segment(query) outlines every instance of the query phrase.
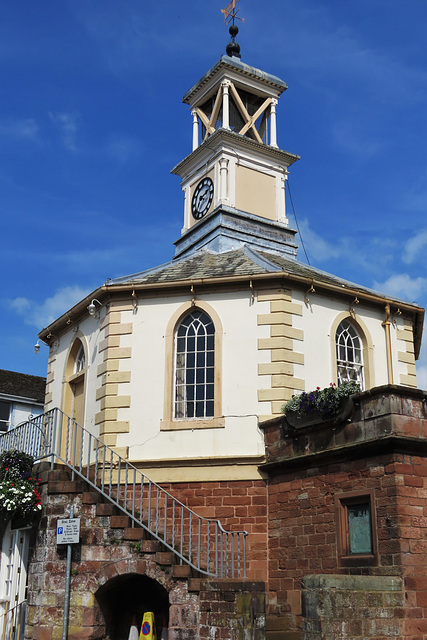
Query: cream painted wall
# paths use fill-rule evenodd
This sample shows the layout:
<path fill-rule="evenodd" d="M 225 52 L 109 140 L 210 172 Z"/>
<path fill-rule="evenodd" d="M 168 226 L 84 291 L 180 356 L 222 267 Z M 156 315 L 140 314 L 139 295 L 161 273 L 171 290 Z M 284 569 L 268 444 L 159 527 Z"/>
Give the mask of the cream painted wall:
<path fill-rule="evenodd" d="M 99 380 L 97 376 L 97 366 L 103 362 L 103 352 L 99 353 L 99 343 L 101 339 L 100 325 L 105 314 L 105 308 L 101 308 L 101 318 L 88 317 L 81 322 L 76 332 L 71 329 L 62 335 L 59 340 L 57 346 L 52 347 L 56 353 L 56 357 L 53 368 L 54 374 L 53 381 L 50 388 L 53 397 L 51 406 L 54 407 L 62 408 L 63 386 L 65 368 L 68 357 L 69 351 L 77 336 L 86 344 L 87 351 L 86 356 L 86 391 L 85 414 L 85 422 L 84 426 L 89 429 L 94 435 L 98 435 L 98 428 L 95 424 L 95 414 L 99 409 L 99 402 L 96 401 L 96 389 L 99 385 Z"/>
<path fill-rule="evenodd" d="M 257 427 L 257 417 L 260 411 L 257 395 L 257 390 L 260 384 L 257 371 L 258 362 L 265 361 L 265 354 L 257 350 L 257 339 L 269 336 L 268 328 L 257 326 L 257 314 L 268 311 L 268 303 L 252 303 L 249 287 L 243 292 L 219 293 L 202 296 L 203 302 L 212 306 L 220 318 L 223 326 L 222 412 L 225 417 L 225 427 L 210 429 L 198 429 L 196 420 L 193 429 L 161 431 L 165 386 L 165 334 L 167 325 L 172 315 L 185 303 L 189 301 L 189 295 L 166 298 L 162 300 L 140 299 L 137 313 L 133 318 L 133 333 L 124 337 L 132 346 L 131 370 L 132 374 L 129 390 L 132 400 L 131 409 L 120 409 L 118 419 L 130 419 L 130 433 L 118 435 L 117 446 L 129 446 L 129 459 L 150 461 L 165 459 L 262 455 L 264 451 L 263 438 Z M 124 322 L 131 321 L 129 316 Z"/>
<path fill-rule="evenodd" d="M 314 389 L 318 386 L 323 387 L 328 386 L 334 379 L 333 364 L 331 354 L 331 326 L 338 315 L 349 310 L 349 299 L 343 300 L 322 296 L 317 293 L 309 294 L 309 305 L 304 302 L 305 295 L 303 291 L 293 290 L 293 298 L 302 304 L 303 310 L 303 316 L 294 316 L 294 326 L 304 330 L 304 342 L 294 342 L 294 350 L 304 352 L 304 365 L 295 365 L 295 376 L 305 379 L 305 387 L 307 391 Z M 385 332 L 382 323 L 385 317 L 383 309 L 368 307 L 361 303 L 355 306 L 355 312 L 364 322 L 370 334 L 373 344 L 374 386 L 388 384 Z M 395 378 L 397 384 L 397 353 L 398 347 L 396 341 L 392 339 L 392 347 L 395 354 L 394 362 Z M 392 336 L 396 333 L 393 327 Z"/>
<path fill-rule="evenodd" d="M 222 411 L 225 427 L 199 428 L 195 419 L 193 429 L 161 430 L 165 395 L 165 332 L 171 317 L 185 304 L 189 304 L 191 298 L 189 294 L 157 298 L 139 298 L 137 310 L 121 311 L 121 324 L 132 324 L 132 333 L 121 335 L 120 347 L 131 347 L 131 357 L 119 361 L 119 371 L 131 371 L 131 381 L 119 384 L 119 396 L 131 396 L 131 407 L 118 409 L 117 421 L 129 421 L 130 432 L 117 434 L 117 447 L 128 447 L 130 460 L 150 465 L 165 460 L 185 462 L 195 460 L 224 459 L 260 456 L 264 451 L 263 435 L 258 428 L 258 415 L 265 415 L 265 403 L 258 403 L 258 390 L 271 387 L 270 376 L 258 376 L 258 364 L 270 362 L 271 353 L 268 349 L 258 350 L 258 340 L 270 337 L 270 325 L 258 325 L 258 316 L 270 313 L 270 302 L 251 299 L 249 286 L 239 291 L 199 294 L 203 302 L 211 306 L 219 317 L 223 328 L 222 373 Z M 349 300 L 309 293 L 310 303 L 304 304 L 305 290 L 292 289 L 292 302 L 302 305 L 302 315 L 293 315 L 292 326 L 303 331 L 304 341 L 293 339 L 294 351 L 304 354 L 304 364 L 294 364 L 294 376 L 305 381 L 305 390 L 326 386 L 334 379 L 330 331 L 333 323 L 339 314 L 348 311 Z M 95 415 L 100 409 L 100 402 L 94 398 L 100 385 L 97 369 L 104 359 L 104 352 L 99 353 L 99 344 L 104 335 L 100 330 L 102 319 L 88 318 L 80 324 L 77 334 L 70 330 L 59 338 L 54 365 L 54 379 L 50 389 L 53 395 L 52 406 L 62 407 L 63 381 L 64 371 L 70 347 L 76 336 L 85 335 L 88 352 L 87 357 L 85 426 L 98 436 L 98 428 L 95 424 Z M 360 303 L 355 310 L 369 331 L 374 346 L 373 355 L 376 386 L 388 383 L 385 335 L 383 326 L 384 310 Z M 400 373 L 406 374 L 406 364 L 398 363 L 397 351 L 405 351 L 405 343 L 396 337 L 396 327 L 391 328 L 395 381 L 398 385 Z M 397 319 L 398 328 L 403 329 L 403 319 Z"/>

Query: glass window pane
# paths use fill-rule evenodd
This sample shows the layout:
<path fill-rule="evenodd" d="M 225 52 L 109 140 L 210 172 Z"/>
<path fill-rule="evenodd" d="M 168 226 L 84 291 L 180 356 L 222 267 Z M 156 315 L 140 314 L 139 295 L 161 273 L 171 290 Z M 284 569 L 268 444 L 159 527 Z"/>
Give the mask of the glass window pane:
<path fill-rule="evenodd" d="M 205 417 L 205 409 L 204 402 L 202 401 L 200 401 L 196 403 L 196 417 Z"/>
<path fill-rule="evenodd" d="M 187 367 L 190 368 L 194 368 L 195 366 L 195 354 L 193 353 L 188 353 L 187 356 Z"/>
<path fill-rule="evenodd" d="M 213 415 L 214 384 L 214 333 L 215 329 L 211 319 L 206 313 L 197 309 L 195 309 L 181 321 L 176 333 L 175 370 L 175 417 L 177 417 L 183 404 L 185 408 L 185 415 L 180 417 L 204 417 L 208 415 Z M 208 393 L 210 403 L 208 409 L 204 399 Z"/>
<path fill-rule="evenodd" d="M 197 353 L 197 367 L 205 367 L 206 359 L 206 355 L 203 351 L 203 353 Z"/>
<path fill-rule="evenodd" d="M 194 403 L 187 403 L 187 412 L 185 417 L 191 418 L 195 417 L 194 414 Z"/>
<path fill-rule="evenodd" d="M 214 416 L 214 402 L 210 400 L 206 402 L 206 416 L 210 417 Z"/>
<path fill-rule="evenodd" d="M 200 386 L 196 386 L 196 399 L 199 400 L 203 400 L 205 397 L 205 389 L 204 385 L 198 385 Z"/>
<path fill-rule="evenodd" d="M 212 384 L 207 384 L 206 387 L 206 398 L 212 400 L 214 397 L 214 385 Z"/>
<path fill-rule="evenodd" d="M 370 521 L 370 514 L 369 503 L 362 503 L 364 504 L 350 505 L 347 506 L 349 538 L 349 550 L 350 554 L 367 554 L 372 553 L 372 547 Z"/>

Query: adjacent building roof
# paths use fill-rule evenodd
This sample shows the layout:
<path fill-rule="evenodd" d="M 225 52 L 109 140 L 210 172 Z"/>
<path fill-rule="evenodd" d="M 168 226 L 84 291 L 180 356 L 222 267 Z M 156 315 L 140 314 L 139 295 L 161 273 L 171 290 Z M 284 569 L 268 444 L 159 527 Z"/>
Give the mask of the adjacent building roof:
<path fill-rule="evenodd" d="M 45 394 L 46 378 L 7 370 L 0 370 L 0 394 L 22 399 L 31 400 L 37 403 L 44 403 Z"/>

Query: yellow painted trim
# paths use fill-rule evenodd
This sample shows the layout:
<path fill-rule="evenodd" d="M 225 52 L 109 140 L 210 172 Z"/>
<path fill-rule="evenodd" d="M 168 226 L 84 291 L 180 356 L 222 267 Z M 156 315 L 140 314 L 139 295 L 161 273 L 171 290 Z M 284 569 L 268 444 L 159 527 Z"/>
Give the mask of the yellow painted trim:
<path fill-rule="evenodd" d="M 289 289 L 279 288 L 259 288 L 257 292 L 257 299 L 259 303 L 265 301 L 273 303 L 276 300 L 285 300 L 291 303 L 291 290 Z M 272 305 L 271 303 L 270 307 L 273 312 Z"/>
<path fill-rule="evenodd" d="M 398 361 L 403 363 L 414 364 L 415 364 L 415 358 L 413 353 L 411 353 L 399 351 L 398 354 Z"/>

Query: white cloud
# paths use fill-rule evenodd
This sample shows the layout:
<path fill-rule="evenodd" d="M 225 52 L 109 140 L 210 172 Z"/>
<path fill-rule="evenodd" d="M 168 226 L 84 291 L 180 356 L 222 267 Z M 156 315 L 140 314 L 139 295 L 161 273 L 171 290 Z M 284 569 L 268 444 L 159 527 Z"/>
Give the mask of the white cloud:
<path fill-rule="evenodd" d="M 405 245 L 404 252 L 402 259 L 404 263 L 409 264 L 413 263 L 418 257 L 420 253 L 423 249 L 427 247 L 427 229 L 423 229 L 418 233 L 407 241 Z"/>
<path fill-rule="evenodd" d="M 24 119 L 6 120 L 0 123 L 0 136 L 15 139 L 28 140 L 33 142 L 38 140 L 39 126 L 35 120 L 31 118 Z"/>
<path fill-rule="evenodd" d="M 77 150 L 76 141 L 76 135 L 78 128 L 79 115 L 76 113 L 67 113 L 66 112 L 54 114 L 49 112 L 49 117 L 56 127 L 59 129 L 62 141 L 65 147 L 69 150 L 73 152 Z"/>
<path fill-rule="evenodd" d="M 413 278 L 409 275 L 405 273 L 393 275 L 383 282 L 374 281 L 374 288 L 390 295 L 411 301 L 415 301 L 427 293 L 427 278 L 419 277 Z"/>
<path fill-rule="evenodd" d="M 40 302 L 36 302 L 27 298 L 19 297 L 9 301 L 9 306 L 20 315 L 24 317 L 24 322 L 29 325 L 34 326 L 40 329 L 47 326 L 75 304 L 85 297 L 91 290 L 77 286 L 68 286 L 56 291 L 54 295 Z"/>
<path fill-rule="evenodd" d="M 305 219 L 299 224 L 301 232 L 298 237 L 303 239 L 302 240 L 309 257 L 310 261 L 315 260 L 321 261 L 339 257 L 341 253 L 340 247 L 327 241 L 314 231 L 310 227 L 308 220 Z M 300 246 L 299 251 L 299 258 L 302 259 L 303 250 L 302 243 L 299 241 Z"/>
<path fill-rule="evenodd" d="M 427 390 L 427 364 L 421 364 L 417 363 L 417 384 L 418 388 L 422 389 Z"/>

